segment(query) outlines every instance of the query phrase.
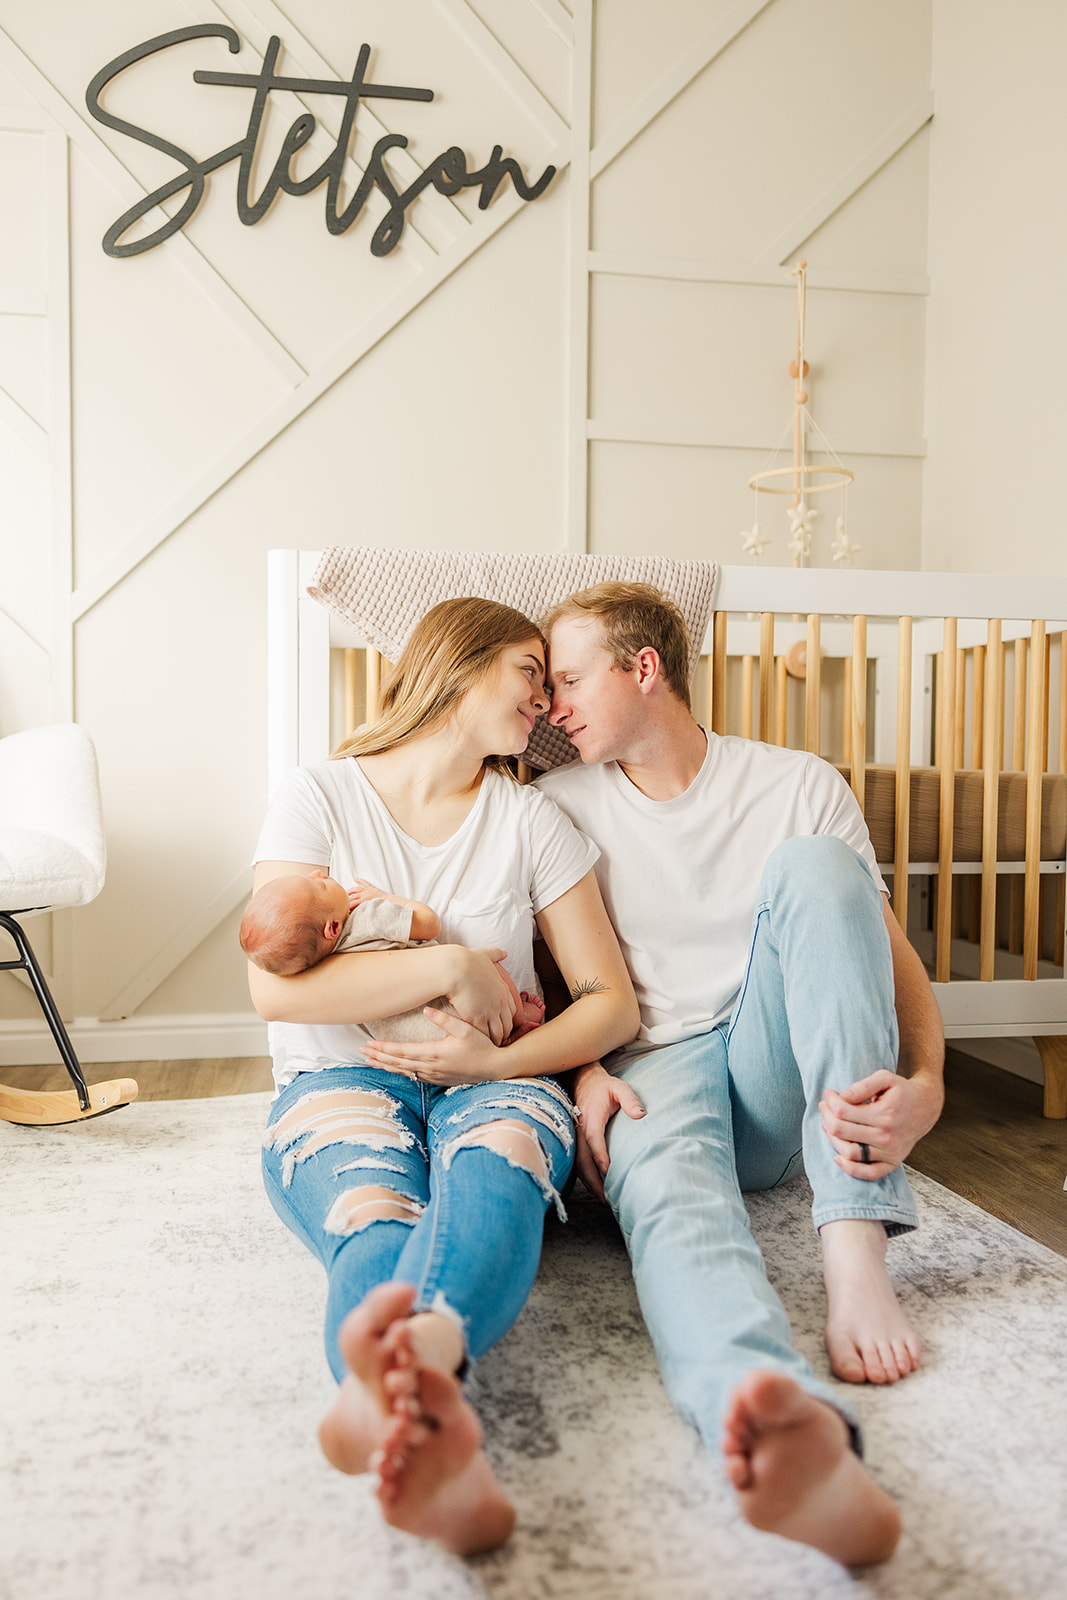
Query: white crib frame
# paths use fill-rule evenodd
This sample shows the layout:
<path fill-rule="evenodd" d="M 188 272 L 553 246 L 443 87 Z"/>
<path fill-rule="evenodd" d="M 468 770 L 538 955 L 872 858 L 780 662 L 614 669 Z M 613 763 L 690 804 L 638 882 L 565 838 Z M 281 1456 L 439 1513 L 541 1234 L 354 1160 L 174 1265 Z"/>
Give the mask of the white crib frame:
<path fill-rule="evenodd" d="M 913 764 L 925 764 L 929 744 L 930 686 L 934 657 L 941 646 L 943 617 L 983 619 L 959 624 L 959 646 L 984 642 L 985 619 L 1002 618 L 1005 640 L 1029 634 L 1029 618 L 1067 618 L 1067 578 L 908 572 L 725 566 L 721 570 L 715 610 L 752 615 L 753 653 L 758 655 L 759 614 L 774 613 L 786 619 L 817 612 L 825 616 L 914 617 L 914 658 L 926 661 L 926 671 L 913 674 L 911 728 Z M 330 649 L 365 646 L 364 639 L 307 594 L 320 551 L 271 550 L 268 569 L 268 764 L 271 791 L 292 766 L 326 759 L 330 749 Z M 999 979 L 989 982 L 959 980 L 933 984 L 948 1038 L 1067 1036 L 1067 979 Z M 895 671 L 875 696 L 874 760 L 892 760 L 896 738 Z M 897 656 L 897 627 L 875 622 L 868 631 L 868 660 L 876 661 Z M 806 631 L 804 622 L 781 621 L 775 633 L 783 646 Z M 832 622 L 823 633 L 823 647 L 829 655 L 848 653 L 834 644 Z M 1042 862 L 1043 871 L 1065 873 L 1067 861 Z M 1059 633 L 1067 624 L 1049 621 L 1049 630 Z M 975 871 L 973 864 L 957 864 L 953 870 Z M 746 628 L 744 620 L 733 620 L 732 631 Z M 710 630 L 703 652 L 712 653 Z"/>

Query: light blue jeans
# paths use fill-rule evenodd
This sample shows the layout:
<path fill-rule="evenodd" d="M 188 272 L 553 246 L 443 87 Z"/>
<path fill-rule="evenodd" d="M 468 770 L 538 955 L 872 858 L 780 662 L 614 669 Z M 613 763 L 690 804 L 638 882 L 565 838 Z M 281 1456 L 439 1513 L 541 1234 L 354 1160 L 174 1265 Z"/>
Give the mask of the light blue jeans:
<path fill-rule="evenodd" d="M 338 1382 L 347 1370 L 336 1343 L 340 1323 L 374 1286 L 391 1279 L 416 1286 L 415 1308 L 447 1310 L 462 1324 L 469 1359 L 477 1359 L 507 1331 L 525 1303 L 538 1268 L 546 1207 L 554 1201 L 562 1216 L 558 1193 L 574 1165 L 572 1102 L 552 1079 L 520 1079 L 441 1089 L 368 1066 L 340 1066 L 298 1075 L 272 1105 L 264 1140 L 263 1169 L 266 1192 L 280 1218 L 324 1264 L 328 1279 L 325 1337 L 327 1359 Z"/>
<path fill-rule="evenodd" d="M 745 978 L 730 1022 L 710 1032 L 636 1058 L 621 1074 L 647 1107 L 640 1121 L 619 1113 L 610 1125 L 606 1193 L 627 1242 L 641 1306 L 672 1401 L 715 1448 L 728 1398 L 742 1376 L 756 1367 L 784 1372 L 849 1417 L 838 1390 L 819 1380 L 792 1344 L 786 1311 L 767 1280 L 761 1255 L 750 1233 L 741 1190 L 771 1188 L 805 1168 L 814 1193 L 814 1225 L 842 1218 L 880 1219 L 891 1236 L 917 1226 L 914 1201 L 902 1169 L 873 1182 L 850 1178 L 838 1168 L 817 1107 L 827 1087 L 840 1089 L 882 1067 L 895 1072 L 898 1043 L 891 952 L 879 892 L 863 859 L 836 837 L 787 840 L 771 854 L 761 879 Z"/>

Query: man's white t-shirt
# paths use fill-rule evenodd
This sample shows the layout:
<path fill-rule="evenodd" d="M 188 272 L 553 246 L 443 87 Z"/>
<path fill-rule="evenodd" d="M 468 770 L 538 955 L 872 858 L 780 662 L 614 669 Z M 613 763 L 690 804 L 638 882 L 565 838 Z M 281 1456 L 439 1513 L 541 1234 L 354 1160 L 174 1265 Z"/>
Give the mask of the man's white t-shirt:
<path fill-rule="evenodd" d="M 738 738 L 709 734 L 705 761 L 686 792 L 665 802 L 649 799 L 626 778 L 617 763 L 568 766 L 540 778 L 537 785 L 602 849 L 596 870 L 606 908 L 619 937 L 641 1009 L 642 1024 L 638 1039 L 608 1060 L 614 1070 L 637 1054 L 708 1031 L 730 1016 L 744 975 L 760 877 L 770 852 L 788 837 L 833 834 L 851 846 L 869 865 L 879 888 L 884 890 L 864 819 L 851 791 L 834 768 L 817 757 Z"/>
<path fill-rule="evenodd" d="M 600 853 L 537 788 L 521 786 L 491 771 L 486 772 L 472 809 L 456 832 L 444 843 L 427 847 L 400 830 L 353 756 L 295 769 L 274 794 L 256 848 L 255 860 L 293 861 L 323 866 L 346 887 L 362 876 L 392 894 L 426 903 L 442 918 L 439 942 L 507 950 L 505 965 L 517 988 L 541 995 L 532 955 L 535 915 L 580 881 Z M 310 1025 L 274 1022 L 267 1029 L 276 1083 L 282 1089 L 298 1072 L 351 1063 L 365 1065 L 359 1051 L 370 1036 L 360 1025 Z M 344 959 L 360 960 L 358 951 Z"/>

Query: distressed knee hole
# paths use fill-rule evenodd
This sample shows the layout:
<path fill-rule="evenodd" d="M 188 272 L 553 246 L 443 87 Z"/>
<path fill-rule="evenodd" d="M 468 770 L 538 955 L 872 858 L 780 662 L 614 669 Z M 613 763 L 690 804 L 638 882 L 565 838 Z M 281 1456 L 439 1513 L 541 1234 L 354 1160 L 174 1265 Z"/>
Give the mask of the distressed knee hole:
<path fill-rule="evenodd" d="M 473 1103 L 467 1109 L 452 1114 L 448 1120 L 450 1125 L 459 1125 L 478 1112 L 486 1110 L 521 1110 L 525 1116 L 548 1128 L 560 1141 L 568 1153 L 574 1144 L 573 1119 L 573 1107 L 560 1090 L 561 1104 L 539 1102 L 538 1095 L 528 1093 L 517 1087 L 515 1092 L 501 1095 L 491 1100 Z"/>
<path fill-rule="evenodd" d="M 264 1146 L 282 1157 L 283 1187 L 289 1187 L 296 1166 L 334 1144 L 357 1145 L 370 1151 L 406 1150 L 416 1142 L 414 1135 L 400 1120 L 400 1103 L 381 1091 L 343 1090 L 314 1090 L 301 1097 L 264 1135 Z"/>
<path fill-rule="evenodd" d="M 552 1179 L 547 1156 L 535 1131 L 522 1121 L 503 1120 L 470 1128 L 453 1139 L 440 1151 L 443 1170 L 448 1171 L 456 1155 L 463 1149 L 484 1148 L 498 1155 L 512 1167 L 526 1172 L 546 1199 L 552 1201 L 561 1220 L 566 1221 L 566 1213 Z"/>
<path fill-rule="evenodd" d="M 343 1237 L 359 1233 L 377 1221 L 397 1221 L 413 1227 L 425 1209 L 422 1203 L 393 1190 L 378 1186 L 366 1185 L 345 1191 L 336 1198 L 326 1218 L 324 1226 L 327 1232 Z"/>
<path fill-rule="evenodd" d="M 485 1146 L 508 1158 L 510 1164 L 522 1166 L 535 1175 L 541 1184 L 547 1182 L 549 1177 L 547 1159 L 537 1135 L 521 1121 L 503 1121 L 480 1125 L 459 1136 L 455 1142 L 456 1147 Z"/>

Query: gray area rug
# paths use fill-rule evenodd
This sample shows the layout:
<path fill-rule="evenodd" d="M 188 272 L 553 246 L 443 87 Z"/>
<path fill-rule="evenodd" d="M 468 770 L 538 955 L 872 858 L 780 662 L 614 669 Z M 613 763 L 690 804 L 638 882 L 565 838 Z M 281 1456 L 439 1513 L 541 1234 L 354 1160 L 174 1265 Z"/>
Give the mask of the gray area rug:
<path fill-rule="evenodd" d="M 1038 1600 L 1067 1591 L 1067 1262 L 928 1180 L 914 1175 L 924 1228 L 892 1253 L 899 1290 L 925 1341 L 925 1366 L 896 1388 L 850 1390 L 866 1430 L 870 1466 L 904 1509 L 906 1537 L 887 1567 L 852 1575 L 817 1553 L 747 1528 L 713 1464 L 664 1398 L 618 1236 L 599 1206 L 578 1199 L 568 1228 L 551 1225 L 536 1291 L 515 1330 L 480 1366 L 475 1384 L 491 1454 L 521 1513 L 518 1534 L 504 1551 L 467 1563 L 382 1526 L 366 1480 L 336 1475 L 319 1455 L 314 1430 L 333 1389 L 321 1349 L 322 1272 L 278 1223 L 259 1187 L 258 1148 L 266 1095 L 145 1104 L 77 1126 L 38 1131 L 0 1124 L 2 1391 L 0 1395 L 0 1594 L 7 1600 L 253 1600 L 540 1600 L 677 1600 L 870 1596 L 898 1600 Z M 805 1354 L 823 1371 L 818 1255 L 803 1182 L 751 1200 L 753 1223 Z"/>

